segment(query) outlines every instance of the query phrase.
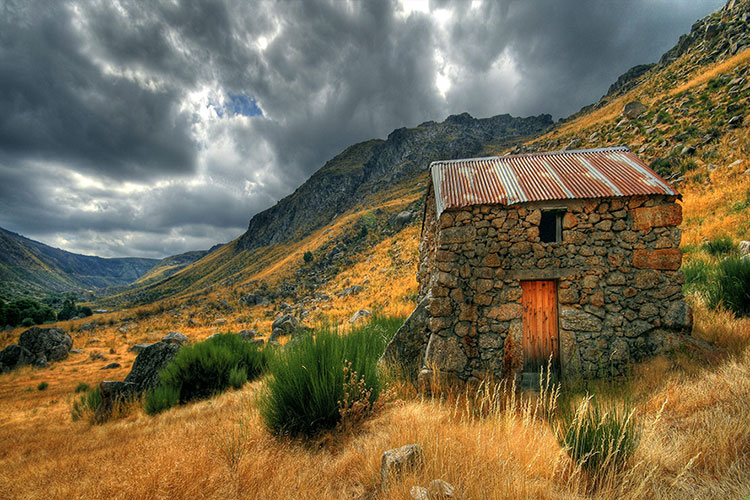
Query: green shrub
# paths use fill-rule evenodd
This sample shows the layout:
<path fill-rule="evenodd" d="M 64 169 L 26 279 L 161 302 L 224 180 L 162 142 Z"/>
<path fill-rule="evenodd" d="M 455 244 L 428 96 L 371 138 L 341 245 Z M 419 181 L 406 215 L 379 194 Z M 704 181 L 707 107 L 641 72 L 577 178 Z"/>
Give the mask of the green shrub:
<path fill-rule="evenodd" d="M 717 257 L 728 255 L 736 251 L 737 248 L 730 236 L 725 235 L 719 236 L 703 244 L 703 248 L 710 254 Z"/>
<path fill-rule="evenodd" d="M 30 327 L 35 325 L 33 318 L 29 317 L 27 317 L 23 319 L 21 323 L 21 326 L 26 327 Z"/>
<path fill-rule="evenodd" d="M 310 437 L 321 431 L 335 427 L 341 420 L 342 414 L 347 412 L 353 405 L 359 405 L 365 411 L 377 400 L 383 387 L 377 364 L 387 343 L 403 321 L 399 318 L 376 318 L 344 335 L 329 327 L 318 328 L 313 334 L 300 338 L 292 347 L 279 352 L 269 360 L 269 370 L 272 375 L 259 399 L 260 413 L 268 429 L 275 434 Z"/>
<path fill-rule="evenodd" d="M 684 275 L 686 288 L 703 287 L 706 285 L 712 270 L 712 267 L 704 261 L 695 259 L 685 264 L 681 268 Z"/>
<path fill-rule="evenodd" d="M 73 421 L 77 421 L 86 418 L 92 419 L 95 411 L 101 403 L 102 397 L 99 388 L 87 392 L 81 396 L 78 400 L 74 402 L 73 407 L 71 412 Z"/>
<path fill-rule="evenodd" d="M 79 393 L 89 391 L 91 387 L 87 384 L 83 382 L 79 382 L 77 386 L 76 385 L 75 393 Z"/>
<path fill-rule="evenodd" d="M 592 471 L 621 467 L 632 456 L 638 445 L 641 431 L 628 404 L 600 406 L 592 397 L 588 397 L 573 411 L 564 411 L 561 415 L 561 425 L 557 434 L 558 442 L 563 446 L 574 461 L 587 470 Z"/>
<path fill-rule="evenodd" d="M 152 415 L 163 411 L 179 404 L 180 392 L 179 388 L 171 386 L 161 385 L 150 391 L 146 395 L 144 404 L 144 408 L 147 414 Z"/>
<path fill-rule="evenodd" d="M 234 334 L 225 334 L 216 336 L 204 342 L 182 348 L 177 355 L 159 374 L 162 386 L 170 387 L 170 390 L 158 388 L 146 395 L 146 401 L 152 400 L 151 408 L 161 411 L 178 403 L 183 404 L 192 400 L 205 398 L 224 391 L 231 385 L 239 384 L 239 371 L 244 371 L 245 380 L 257 377 L 266 366 L 266 350 L 261 350 L 255 345 Z M 235 374 L 234 384 L 230 377 L 234 369 Z M 179 396 L 176 400 L 172 397 L 175 393 Z M 168 407 L 162 404 L 170 403 Z"/>
<path fill-rule="evenodd" d="M 246 383 L 248 378 L 246 369 L 242 367 L 236 366 L 229 372 L 229 385 L 235 389 L 239 389 Z"/>
<path fill-rule="evenodd" d="M 314 257 L 312 253 L 313 252 L 307 251 L 303 254 L 303 259 L 305 263 L 309 263 L 313 261 Z"/>
<path fill-rule="evenodd" d="M 37 390 L 42 391 L 47 389 L 49 385 L 46 381 L 41 381 L 37 386 Z"/>
<path fill-rule="evenodd" d="M 714 277 L 706 283 L 706 297 L 708 305 L 713 308 L 722 306 L 740 316 L 750 315 L 750 260 L 736 257 L 731 257 L 723 260 L 719 263 Z"/>

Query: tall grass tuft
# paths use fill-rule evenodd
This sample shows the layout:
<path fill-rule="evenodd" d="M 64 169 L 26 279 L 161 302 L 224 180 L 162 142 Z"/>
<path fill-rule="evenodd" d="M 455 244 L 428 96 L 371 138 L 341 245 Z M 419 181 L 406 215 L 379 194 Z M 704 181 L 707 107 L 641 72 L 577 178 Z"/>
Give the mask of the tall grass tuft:
<path fill-rule="evenodd" d="M 739 316 L 745 316 L 750 315 L 750 259 L 731 257 L 723 260 L 719 263 L 714 278 L 706 283 L 706 294 L 707 304 L 712 308 L 722 306 Z"/>
<path fill-rule="evenodd" d="M 78 421 L 83 419 L 92 420 L 94 415 L 94 413 L 102 401 L 102 396 L 99 387 L 93 390 L 85 389 L 86 392 L 79 397 L 73 404 L 71 413 L 73 421 Z M 77 387 L 76 392 L 79 392 Z"/>
<path fill-rule="evenodd" d="M 712 270 L 712 266 L 703 260 L 696 259 L 684 264 L 681 269 L 684 276 L 684 285 L 685 289 L 698 288 L 705 286 L 711 276 Z"/>
<path fill-rule="evenodd" d="M 259 348 L 236 335 L 224 334 L 213 337 L 207 341 L 183 348 L 171 362 L 159 373 L 161 385 L 146 395 L 146 411 L 151 414 L 157 413 L 177 404 L 182 404 L 197 399 L 205 398 L 224 391 L 231 386 L 237 388 L 241 387 L 247 380 L 256 378 L 266 367 L 267 350 Z"/>
<path fill-rule="evenodd" d="M 732 238 L 726 235 L 722 235 L 714 238 L 711 240 L 703 244 L 703 248 L 710 254 L 716 257 L 725 256 L 736 252 L 737 248 L 732 239 Z"/>
<path fill-rule="evenodd" d="M 634 412 L 626 402 L 621 405 L 602 405 L 594 400 L 592 396 L 586 396 L 573 412 L 569 409 L 561 412 L 560 423 L 557 434 L 558 441 L 567 451 L 570 456 L 578 465 L 591 472 L 616 469 L 624 465 L 633 454 L 638 446 L 641 432 L 640 427 L 634 418 Z"/>
<path fill-rule="evenodd" d="M 384 384 L 378 370 L 378 359 L 403 319 L 376 317 L 367 324 L 353 328 L 349 334 L 343 334 L 329 326 L 320 327 L 313 334 L 303 337 L 292 346 L 278 353 L 269 360 L 269 370 L 272 375 L 259 399 L 260 414 L 268 429 L 275 434 L 311 437 L 324 430 L 335 428 L 343 416 L 353 409 L 359 414 L 367 408 L 371 408 L 380 395 Z"/>

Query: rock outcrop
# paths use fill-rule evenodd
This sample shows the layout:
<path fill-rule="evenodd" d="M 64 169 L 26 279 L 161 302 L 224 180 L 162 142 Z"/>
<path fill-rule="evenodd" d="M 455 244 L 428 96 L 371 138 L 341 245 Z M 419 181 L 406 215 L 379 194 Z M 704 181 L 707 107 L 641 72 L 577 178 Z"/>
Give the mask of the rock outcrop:
<path fill-rule="evenodd" d="M 11 345 L 0 351 L 0 372 L 4 372 L 21 366 L 30 364 L 40 367 L 46 367 L 48 363 L 66 359 L 72 347 L 72 339 L 66 331 L 58 327 L 48 328 L 33 327 L 21 333 L 17 345 Z"/>

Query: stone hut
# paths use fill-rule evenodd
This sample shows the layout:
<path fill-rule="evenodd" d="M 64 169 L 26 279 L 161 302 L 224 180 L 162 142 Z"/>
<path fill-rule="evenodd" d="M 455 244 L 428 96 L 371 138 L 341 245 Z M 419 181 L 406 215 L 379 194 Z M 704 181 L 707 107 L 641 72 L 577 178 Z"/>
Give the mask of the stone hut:
<path fill-rule="evenodd" d="M 597 377 L 623 374 L 629 364 L 675 346 L 692 325 L 691 311 L 683 299 L 680 240 L 681 206 L 675 202 L 681 195 L 625 147 L 432 162 L 431 181 L 426 197 L 418 274 L 420 305 L 385 351 L 384 359 L 401 364 L 412 376 L 431 377 L 434 370 L 448 379 L 468 381 L 491 375 L 495 377 L 517 376 L 526 384 L 535 384 L 540 372 L 551 362 L 555 375 Z"/>

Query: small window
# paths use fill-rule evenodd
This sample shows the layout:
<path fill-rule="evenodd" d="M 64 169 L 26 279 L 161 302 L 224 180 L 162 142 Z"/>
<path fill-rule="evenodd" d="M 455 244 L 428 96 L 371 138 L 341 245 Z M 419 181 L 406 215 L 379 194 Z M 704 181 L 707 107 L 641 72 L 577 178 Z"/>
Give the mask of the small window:
<path fill-rule="evenodd" d="M 539 226 L 539 234 L 541 242 L 547 243 L 556 242 L 560 242 L 562 239 L 562 219 L 565 213 L 563 210 L 548 210 L 542 212 L 541 220 Z"/>

